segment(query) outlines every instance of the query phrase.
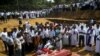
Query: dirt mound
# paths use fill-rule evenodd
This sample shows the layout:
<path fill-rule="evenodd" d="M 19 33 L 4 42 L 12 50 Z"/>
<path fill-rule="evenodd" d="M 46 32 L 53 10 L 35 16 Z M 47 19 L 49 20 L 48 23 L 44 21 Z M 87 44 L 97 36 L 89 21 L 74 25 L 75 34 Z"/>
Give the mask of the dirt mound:
<path fill-rule="evenodd" d="M 71 11 L 64 12 L 52 13 L 47 17 L 60 18 L 66 18 L 75 19 L 86 20 L 90 18 L 95 18 L 93 19 L 99 20 L 100 18 L 100 10 L 84 10 L 80 11 L 75 11 L 71 12 Z"/>

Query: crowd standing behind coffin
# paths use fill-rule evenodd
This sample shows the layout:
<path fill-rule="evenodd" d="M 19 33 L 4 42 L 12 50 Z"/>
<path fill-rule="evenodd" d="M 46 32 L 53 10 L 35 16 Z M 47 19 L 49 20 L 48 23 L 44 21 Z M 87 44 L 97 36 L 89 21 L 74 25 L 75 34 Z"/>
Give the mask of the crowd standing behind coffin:
<path fill-rule="evenodd" d="M 83 48 L 88 51 L 92 51 L 96 50 L 95 51 L 99 56 L 100 52 L 100 25 L 96 24 L 92 25 L 88 25 L 84 23 L 75 24 L 59 23 L 52 23 L 46 22 L 44 26 L 42 23 L 40 25 L 37 21 L 34 27 L 33 25 L 32 25 L 28 22 L 27 22 L 22 26 L 24 27 L 20 27 L 20 25 L 17 30 L 17 28 L 13 28 L 12 31 L 8 32 L 6 27 L 5 29 L 4 27 L 3 33 L 2 31 L 0 35 L 5 47 L 5 52 L 9 53 L 8 54 L 8 56 L 23 56 L 27 55 L 25 54 L 34 50 L 36 53 L 39 49 L 40 50 L 44 48 L 57 49 L 63 49 L 63 47 L 71 47 L 73 48 L 77 46 L 81 47 L 85 47 Z M 95 48 L 93 48 L 94 46 L 95 44 Z"/>

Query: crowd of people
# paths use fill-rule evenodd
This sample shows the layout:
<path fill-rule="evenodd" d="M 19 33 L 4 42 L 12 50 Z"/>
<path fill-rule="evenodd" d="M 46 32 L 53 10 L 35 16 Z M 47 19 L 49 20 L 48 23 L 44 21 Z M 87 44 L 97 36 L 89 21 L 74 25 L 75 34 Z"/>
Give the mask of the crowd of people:
<path fill-rule="evenodd" d="M 50 13 L 52 10 L 52 8 L 48 9 L 44 9 L 40 10 L 26 11 L 19 11 L 11 12 L 3 11 L 5 12 L 0 12 L 0 20 L 2 21 L 6 21 L 11 18 L 16 19 L 27 19 L 32 18 L 30 19 L 35 18 L 46 17 L 49 13 L 50 15 Z"/>
<path fill-rule="evenodd" d="M 59 23 L 52 23 L 46 22 L 44 25 L 41 23 L 36 22 L 36 24 L 34 26 L 29 23 L 30 22 L 25 22 L 25 23 L 22 28 L 19 24 L 19 26 L 20 27 L 16 28 L 15 27 L 10 31 L 8 33 L 7 28 L 4 28 L 0 35 L 5 47 L 5 50 L 8 54 L 8 56 L 25 56 L 27 52 L 30 52 L 34 50 L 37 54 L 37 51 L 42 49 L 45 48 L 54 49 L 52 50 L 56 49 L 60 49 L 59 50 L 63 49 L 63 47 L 71 47 L 73 48 L 78 46 L 80 47 L 82 47 L 86 48 L 84 49 L 88 51 L 92 51 L 96 50 L 95 51 L 98 56 L 100 53 L 100 26 L 96 24 L 88 24 L 90 25 L 83 23 L 75 24 Z M 95 49 L 94 47 L 95 45 Z"/>
<path fill-rule="evenodd" d="M 13 12 L 9 11 L 4 11 L 0 12 L 0 20 L 3 21 L 7 21 L 7 19 L 14 18 L 21 18 L 22 19 L 27 18 L 25 19 L 33 18 L 46 17 L 51 13 L 54 12 L 54 13 L 59 12 L 63 12 L 72 11 L 76 11 L 77 9 L 84 10 L 89 10 L 87 9 L 93 10 L 100 9 L 100 1 L 96 0 L 97 1 L 93 0 L 88 0 L 83 2 L 79 2 L 68 4 L 60 4 L 53 6 L 50 8 L 48 8 L 40 10 L 35 10 L 23 11 L 19 10 L 21 11 L 11 11 Z"/>

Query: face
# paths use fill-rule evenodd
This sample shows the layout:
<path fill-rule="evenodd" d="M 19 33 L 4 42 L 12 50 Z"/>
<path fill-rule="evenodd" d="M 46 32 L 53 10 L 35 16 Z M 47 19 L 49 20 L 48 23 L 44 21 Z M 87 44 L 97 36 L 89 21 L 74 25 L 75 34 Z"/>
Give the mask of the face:
<path fill-rule="evenodd" d="M 5 29 L 2 31 L 7 32 L 7 28 L 3 28 Z"/>
<path fill-rule="evenodd" d="M 85 27 L 81 26 L 81 30 L 82 29 Z"/>

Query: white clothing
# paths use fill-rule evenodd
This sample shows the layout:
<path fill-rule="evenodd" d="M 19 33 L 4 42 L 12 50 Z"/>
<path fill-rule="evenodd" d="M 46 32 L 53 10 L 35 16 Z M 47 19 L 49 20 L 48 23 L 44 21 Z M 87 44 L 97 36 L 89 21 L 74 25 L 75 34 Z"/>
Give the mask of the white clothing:
<path fill-rule="evenodd" d="M 70 36 L 66 35 L 66 32 L 63 36 L 63 41 L 62 39 L 63 45 L 68 45 L 69 41 L 69 37 Z"/>
<path fill-rule="evenodd" d="M 8 36 L 7 32 L 2 32 L 1 34 L 1 38 L 2 40 L 7 42 L 8 40 Z"/>
<path fill-rule="evenodd" d="M 71 39 L 71 45 L 77 45 L 78 43 L 78 38 L 77 40 L 78 34 L 78 30 L 76 29 L 72 29 L 71 36 L 72 34 Z"/>
<path fill-rule="evenodd" d="M 22 48 L 22 44 L 19 38 L 15 38 L 15 42 L 17 46 L 16 49 L 17 50 L 21 49 L 19 50 L 21 50 Z"/>
<path fill-rule="evenodd" d="M 45 35 L 44 29 L 43 32 L 42 30 L 40 36 L 42 36 L 42 38 L 45 38 L 44 34 Z"/>
<path fill-rule="evenodd" d="M 98 53 L 100 53 L 100 35 L 99 35 L 96 40 L 96 48 L 95 52 Z"/>
<path fill-rule="evenodd" d="M 98 36 L 99 34 L 100 29 L 97 29 L 96 27 L 95 31 L 95 35 Z"/>
<path fill-rule="evenodd" d="M 28 23 L 30 22 L 26 22 L 25 26 L 26 24 L 26 28 L 29 32 L 31 24 Z"/>
<path fill-rule="evenodd" d="M 13 38 L 16 38 L 17 37 L 17 33 L 19 32 L 13 32 L 12 35 Z"/>
<path fill-rule="evenodd" d="M 62 43 L 62 39 L 61 38 L 63 38 L 63 35 L 61 34 L 59 34 L 58 39 L 60 38 L 61 39 L 60 40 L 56 42 L 56 44 L 57 48 L 62 49 L 63 47 Z"/>
<path fill-rule="evenodd" d="M 49 29 L 46 29 L 45 32 L 45 37 L 49 37 Z"/>
<path fill-rule="evenodd" d="M 33 37 L 35 36 L 35 31 L 33 30 L 31 31 L 29 31 L 30 36 Z"/>
<path fill-rule="evenodd" d="M 10 37 L 12 36 L 8 37 L 8 39 L 7 43 L 10 45 L 14 45 L 14 41 L 12 37 Z"/>
<path fill-rule="evenodd" d="M 49 35 L 51 38 L 55 36 L 55 31 L 53 30 L 51 31 L 50 29 L 49 34 Z"/>
<path fill-rule="evenodd" d="M 19 37 L 21 38 L 17 38 L 21 41 L 21 44 L 25 43 L 25 39 L 24 41 L 23 36 Z"/>
<path fill-rule="evenodd" d="M 92 51 L 93 51 L 94 39 L 95 34 L 94 33 L 94 29 L 92 33 L 89 33 L 92 31 L 88 30 L 90 31 L 86 32 L 90 34 L 86 36 L 88 36 L 90 36 L 91 37 L 89 45 L 90 43 L 91 45 L 91 47 L 85 44 L 85 50 Z M 87 37 L 85 39 L 85 43 L 87 39 Z"/>

